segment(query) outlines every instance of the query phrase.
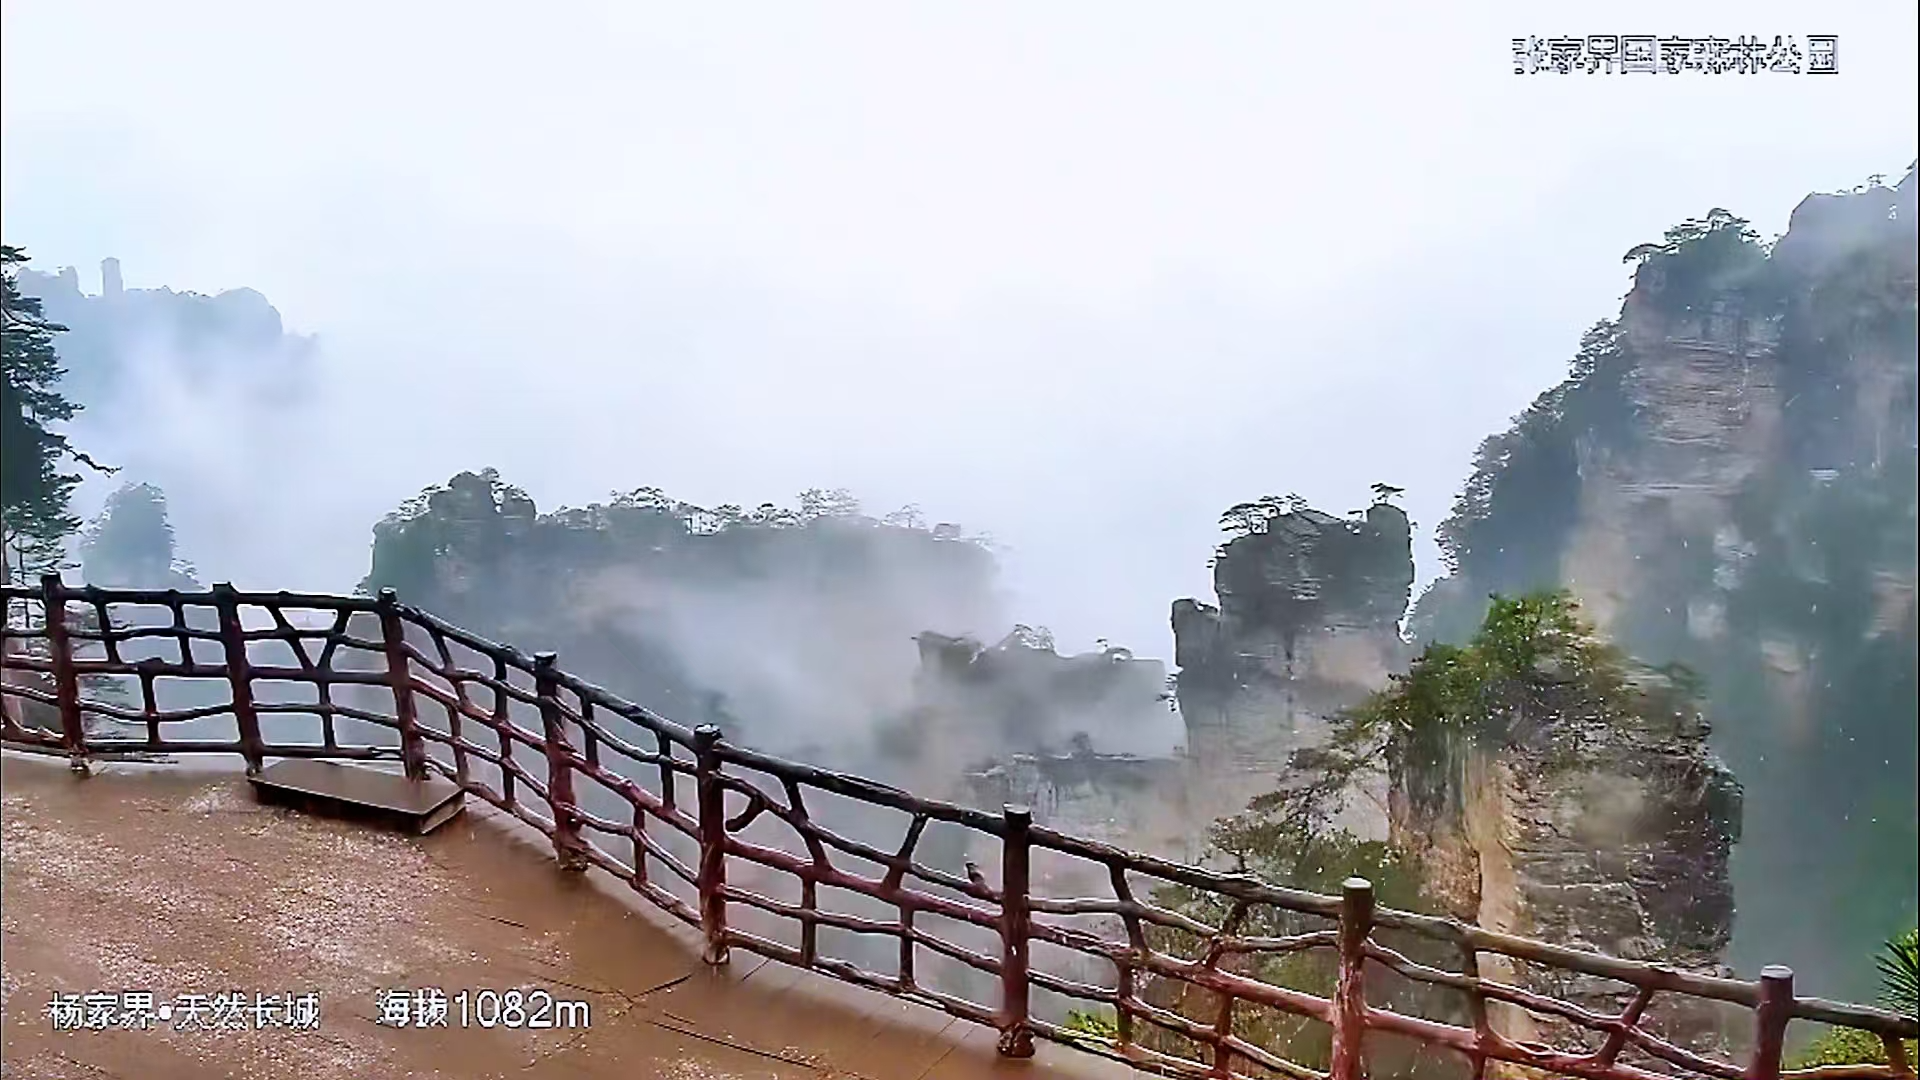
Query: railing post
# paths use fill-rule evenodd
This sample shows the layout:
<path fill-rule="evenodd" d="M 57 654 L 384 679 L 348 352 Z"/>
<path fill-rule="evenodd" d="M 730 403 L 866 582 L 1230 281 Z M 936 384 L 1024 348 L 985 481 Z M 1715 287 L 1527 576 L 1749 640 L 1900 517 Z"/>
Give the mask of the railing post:
<path fill-rule="evenodd" d="M 1003 806 L 1004 827 L 1001 874 L 1001 921 L 1002 955 L 999 1053 L 1005 1057 L 1028 1058 L 1035 1054 L 1029 1007 L 1030 868 L 1032 812 L 1028 807 L 1009 804 Z"/>
<path fill-rule="evenodd" d="M 588 866 L 573 783 L 572 753 L 565 729 L 565 719 L 558 705 L 558 685 L 555 677 L 556 653 L 540 652 L 533 657 L 537 700 L 542 719 L 543 739 L 548 766 L 548 794 L 554 820 L 554 844 L 558 863 L 562 870 L 573 872 L 584 871 Z"/>
<path fill-rule="evenodd" d="M 248 774 L 259 774 L 264 763 L 264 744 L 251 691 L 251 674 L 243 628 L 238 609 L 237 592 L 229 582 L 212 585 L 232 698 L 232 711 L 236 720 L 241 748 Z"/>
<path fill-rule="evenodd" d="M 1341 913 L 1338 933 L 1339 969 L 1333 1004 L 1333 1037 L 1330 1066 L 1330 1080 L 1365 1080 L 1364 1040 L 1366 1033 L 1366 1003 L 1364 977 L 1365 948 L 1372 930 L 1375 901 L 1373 886 L 1367 879 L 1355 877 L 1344 880 Z"/>
<path fill-rule="evenodd" d="M 693 733 L 696 758 L 696 786 L 700 856 L 696 880 L 702 929 L 705 940 L 703 958 L 709 965 L 724 965 L 729 960 L 725 893 L 726 873 L 724 790 L 719 780 L 721 765 L 716 748 L 722 734 L 717 726 L 708 724 L 696 727 Z"/>
<path fill-rule="evenodd" d="M 1910 1059 L 1904 1041 L 1899 1038 L 1882 1034 L 1881 1039 L 1883 1048 L 1893 1069 L 1894 1076 L 1902 1078 L 1914 1078 L 1914 1064 Z"/>
<path fill-rule="evenodd" d="M 1755 1038 L 1753 1054 L 1745 1075 L 1748 1080 L 1778 1080 L 1781 1074 L 1786 1029 L 1791 1018 L 1794 1000 L 1793 971 L 1787 966 L 1771 965 L 1762 968 L 1760 980 L 1760 999 L 1755 1009 Z"/>
<path fill-rule="evenodd" d="M 66 604 L 62 591 L 64 586 L 59 573 L 42 574 L 41 587 L 50 661 L 63 738 L 69 753 L 71 771 L 83 776 L 90 773 L 78 677 L 73 664 L 72 644 L 66 619 Z"/>
<path fill-rule="evenodd" d="M 411 780 L 423 780 L 426 775 L 426 751 L 420 732 L 411 676 L 411 662 L 405 647 L 405 626 L 398 609 L 397 593 L 391 588 L 382 588 L 377 593 L 376 606 L 381 628 L 389 682 L 394 697 L 396 724 L 399 732 L 404 773 Z"/>

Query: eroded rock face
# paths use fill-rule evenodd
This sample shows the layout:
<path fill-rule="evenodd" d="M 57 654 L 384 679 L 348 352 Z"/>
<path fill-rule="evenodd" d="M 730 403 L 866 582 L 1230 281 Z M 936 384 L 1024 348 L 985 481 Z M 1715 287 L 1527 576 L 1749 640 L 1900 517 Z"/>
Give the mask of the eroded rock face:
<path fill-rule="evenodd" d="M 1694 296 L 1678 297 L 1653 262 L 1641 268 L 1619 320 L 1631 368 L 1621 385 L 1634 420 L 1627 440 L 1583 443 L 1579 471 L 1580 515 L 1561 552 L 1560 571 L 1594 621 L 1639 657 L 1687 662 L 1706 675 L 1721 749 L 1751 788 L 1749 839 L 1734 862 L 1743 908 L 1733 954 L 1749 977 L 1763 963 L 1789 963 L 1813 992 L 1839 997 L 1871 993 L 1870 974 L 1858 960 L 1912 917 L 1912 858 L 1893 869 L 1878 852 L 1913 850 L 1913 724 L 1886 719 L 1912 713 L 1916 402 L 1914 175 L 1896 187 L 1808 197 L 1794 210 L 1788 231 L 1765 258 L 1700 282 Z M 1809 910 L 1849 910 L 1855 920 L 1809 920 Z"/>
<path fill-rule="evenodd" d="M 1386 684 L 1389 674 L 1404 668 L 1410 654 L 1399 633 L 1413 579 L 1409 523 L 1402 510 L 1382 501 L 1348 519 L 1304 507 L 1273 515 L 1261 529 L 1223 544 L 1214 567 L 1218 607 L 1187 598 L 1173 604 L 1179 708 L 1185 724 L 1196 807 L 1207 819 L 1243 810 L 1246 800 L 1277 788 L 1297 752 L 1321 745 L 1332 718 Z M 1385 832 L 1381 785 L 1373 784 L 1346 823 L 1358 833 L 1375 837 Z"/>
<path fill-rule="evenodd" d="M 923 738 L 932 736 L 967 763 L 1007 753 L 1055 754 L 1086 745 L 1108 754 L 1167 752 L 1177 741 L 1177 721 L 1168 705 L 1167 673 L 1162 661 L 1136 657 L 1124 647 L 1110 647 L 1075 655 L 1060 655 L 1045 632 L 1020 626 L 990 647 L 974 639 L 924 632 L 915 638 L 920 653 L 913 691 L 918 715 L 915 729 Z"/>
<path fill-rule="evenodd" d="M 1657 259 L 1640 266 L 1618 321 L 1628 365 L 1620 387 L 1632 422 L 1628 438 L 1609 441 L 1582 436 L 1578 451 L 1579 519 L 1562 552 L 1560 572 L 1600 628 L 1645 637 L 1639 628 L 1614 623 L 1636 600 L 1668 584 L 1653 580 L 1650 569 L 1683 561 L 1700 562 L 1685 630 L 1694 640 L 1720 637 L 1727 626 L 1714 612 L 1741 584 L 1755 550 L 1755 531 L 1773 527 L 1753 506 L 1782 486 L 1829 486 L 1894 468 L 1915 451 L 1914 258 L 1914 175 L 1896 187 L 1809 197 L 1794 210 L 1789 229 L 1767 257 L 1754 250 L 1682 283 Z M 1786 553 L 1793 575 L 1819 580 L 1823 554 L 1804 541 Z M 1910 554 L 1895 549 L 1881 568 L 1894 592 L 1913 576 Z"/>
<path fill-rule="evenodd" d="M 1447 913 L 1492 930 L 1696 971 L 1725 973 L 1720 959 L 1731 937 L 1735 903 L 1727 862 L 1740 832 L 1742 793 L 1736 780 L 1707 747 L 1707 724 L 1651 675 L 1627 707 L 1586 715 L 1513 716 L 1504 737 L 1451 737 L 1395 748 L 1391 804 L 1394 843 L 1420 860 L 1430 895 L 1448 908 Z M 1482 974 L 1569 1000 L 1601 1013 L 1618 1013 L 1632 996 L 1619 986 L 1524 969 L 1498 957 L 1486 957 Z M 1656 1003 L 1650 1025 L 1681 1045 L 1703 1052 L 1724 1050 L 1719 1017 L 1711 1009 Z M 1510 1038 L 1564 1041 L 1570 1030 L 1548 1030 L 1518 1009 L 1503 1009 L 1493 1019 Z"/>
<path fill-rule="evenodd" d="M 1733 498 L 1767 465 L 1768 449 L 1779 442 L 1783 403 L 1789 396 L 1779 358 L 1780 326 L 1770 307 L 1750 298 L 1745 289 L 1729 286 L 1699 304 L 1674 303 L 1660 263 L 1642 265 L 1621 315 L 1622 342 L 1635 361 L 1621 380 L 1626 407 L 1636 419 L 1635 436 L 1625 448 L 1588 443 L 1580 449 L 1580 519 L 1562 557 L 1561 578 L 1576 590 L 1596 626 L 1610 630 L 1622 608 L 1646 585 L 1642 564 L 1657 549 L 1671 563 L 1674 550 L 1711 552 L 1723 579 L 1739 573 L 1738 553 L 1747 546 L 1730 510 Z M 1696 608 L 1693 628 L 1704 635 L 1715 632 L 1713 615 Z"/>
<path fill-rule="evenodd" d="M 1202 831 L 1186 811 L 1183 764 L 1170 753 L 1134 754 L 1124 748 L 1171 748 L 1177 740 L 1178 721 L 1169 706 L 1165 666 L 1116 647 L 1065 657 L 1044 633 L 1021 627 L 991 647 L 970 639 L 925 632 L 917 637 L 921 659 L 915 687 L 916 708 L 895 749 L 912 756 L 922 774 L 956 786 L 953 797 L 996 813 L 1007 804 L 1029 807 L 1037 825 L 1162 856 L 1191 854 L 1183 844 Z M 1059 898 L 1109 895 L 1111 887 L 1105 866 L 1041 849 L 1033 853 L 1030 882 L 1037 895 Z M 1094 983 L 1112 977 L 1112 966 L 1085 956 L 1059 955 L 1050 961 L 1061 976 Z M 968 832 L 966 856 L 993 877 L 1001 849 L 993 838 Z M 1076 920 L 1086 930 L 1108 936 L 1124 935 L 1117 919 L 1088 916 Z M 1045 1019 L 1065 1021 L 1065 1003 L 1052 1000 L 1035 1003 Z M 989 952 L 995 943 L 982 939 L 973 946 Z"/>
<path fill-rule="evenodd" d="M 1029 806 L 1037 822 L 1081 836 L 1135 849 L 1162 850 L 1185 830 L 1183 771 L 1177 758 L 1097 753 L 1085 744 L 1067 753 L 1015 754 L 968 776 L 970 791 L 977 805 L 996 807 L 1007 803 Z"/>
<path fill-rule="evenodd" d="M 1500 734 L 1395 739 L 1385 768 L 1348 791 L 1349 811 L 1333 822 L 1366 839 L 1385 838 L 1416 860 L 1430 896 L 1455 916 L 1495 930 L 1622 956 L 1717 972 L 1734 923 L 1728 858 L 1741 826 L 1739 784 L 1707 747 L 1709 728 L 1690 697 L 1663 677 L 1634 668 L 1639 683 L 1606 708 L 1579 694 L 1500 724 Z M 1357 521 L 1302 510 L 1277 516 L 1268 528 L 1225 544 L 1216 565 L 1219 607 L 1188 600 L 1175 604 L 1179 701 L 1189 733 L 1189 797 L 1196 819 L 1238 812 L 1248 799 L 1305 779 L 1339 715 L 1384 687 L 1412 658 L 1398 628 L 1412 576 L 1404 515 L 1382 504 Z M 1582 985 L 1492 963 L 1488 974 L 1610 1013 L 1625 1007 L 1617 986 Z M 1716 1015 L 1657 1011 L 1653 1023 L 1683 1045 L 1706 1051 L 1722 1044 Z M 1525 1013 L 1513 1011 L 1498 1021 L 1516 1039 L 1573 1035 L 1537 1029 Z"/>
<path fill-rule="evenodd" d="M 1040 824 L 1083 835 L 1146 846 L 1147 833 L 1179 833 L 1167 810 L 1179 799 L 1176 762 L 1169 752 L 1178 740 L 1178 720 L 1170 707 L 1165 665 L 1117 647 L 1063 657 L 1043 631 L 1019 627 L 991 647 L 973 639 L 925 632 L 916 637 L 920 655 L 911 716 L 882 740 L 890 755 L 923 764 L 925 773 L 959 785 L 955 794 L 992 811 L 1007 803 L 1029 805 Z"/>

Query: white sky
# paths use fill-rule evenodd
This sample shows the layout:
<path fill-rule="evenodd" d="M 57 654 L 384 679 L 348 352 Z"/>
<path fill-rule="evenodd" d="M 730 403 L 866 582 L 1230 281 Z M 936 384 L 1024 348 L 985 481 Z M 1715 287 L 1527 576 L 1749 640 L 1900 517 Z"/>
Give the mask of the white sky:
<path fill-rule="evenodd" d="M 1584 327 L 1614 312 L 1628 279 L 1620 255 L 1681 218 L 1724 205 L 1773 234 L 1802 195 L 1903 171 L 1916 154 L 1916 10 L 1902 2 L 1629 4 L 1436 6 L 1415 4 L 1101 3 L 299 4 L 6 0 L 0 97 L 4 234 L 45 268 L 122 258 L 130 287 L 259 288 L 298 329 L 322 333 L 327 374 L 316 403 L 340 419 L 281 432 L 282 471 L 260 484 L 258 453 L 234 454 L 183 416 L 181 440 L 229 492 L 178 522 L 187 556 L 240 584 L 346 588 L 364 572 L 369 524 L 407 495 L 460 469 L 495 464 L 549 508 L 651 483 L 694 501 L 755 503 L 813 486 L 852 488 L 879 512 L 910 501 L 1004 542 L 1014 613 L 1081 648 L 1103 635 L 1164 656 L 1168 601 L 1207 592 L 1216 515 L 1235 500 L 1295 491 L 1334 511 L 1362 505 L 1376 479 L 1408 488 L 1424 577 L 1434 572 L 1430 534 L 1465 474 L 1473 447 L 1560 375 Z M 1513 76 L 1512 36 L 1634 32 L 1691 35 L 1838 33 L 1839 76 Z"/>

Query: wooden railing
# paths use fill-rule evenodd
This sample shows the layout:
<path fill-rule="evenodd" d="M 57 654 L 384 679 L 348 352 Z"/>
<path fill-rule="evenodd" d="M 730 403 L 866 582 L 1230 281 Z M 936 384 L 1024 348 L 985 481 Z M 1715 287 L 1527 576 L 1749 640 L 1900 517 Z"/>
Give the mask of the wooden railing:
<path fill-rule="evenodd" d="M 1367 1033 L 1389 1033 L 1462 1056 L 1479 1076 L 1501 1063 L 1585 1078 L 1707 1077 L 1725 1079 L 1914 1077 L 1903 1043 L 1920 1033 L 1912 1017 L 1794 994 L 1790 970 L 1767 967 L 1758 982 L 1706 976 L 1495 933 L 1453 920 L 1374 907 L 1372 885 L 1357 877 L 1335 898 L 1145 856 L 1041 827 L 1019 806 L 996 814 L 926 798 L 858 776 L 788 761 L 727 742 L 714 727 L 687 728 L 559 669 L 554 653 L 527 654 L 467 632 L 382 592 L 377 598 L 243 593 L 224 585 L 199 593 L 73 588 L 51 576 L 37 589 L 8 586 L 0 688 L 6 748 L 63 755 L 82 773 L 92 760 L 133 755 L 233 754 L 254 772 L 270 759 L 392 760 L 414 778 L 436 773 L 548 836 L 563 869 L 603 868 L 667 913 L 701 930 L 706 962 L 722 965 L 737 948 L 911 1000 L 999 1029 L 1002 1054 L 1029 1056 L 1036 1035 L 1121 1059 L 1146 1072 L 1192 1077 L 1287 1076 L 1355 1080 L 1366 1075 Z M 1659 996 L 1732 1005 L 1751 1014 L 1745 1063 L 1682 1047 L 1647 1022 Z M 1782 1071 L 1786 1030 L 1793 1020 L 1850 1027 L 1877 1035 L 1891 1064 Z M 1496 958 L 1632 987 L 1625 1009 L 1606 1014 L 1478 973 Z M 1301 1017 L 1331 1028 L 1330 1071 L 1307 1068 L 1248 1038 L 1244 1020 L 1262 1013 Z M 1383 974 L 1460 994 L 1468 1024 L 1445 1022 L 1369 1002 L 1369 980 Z M 1337 957 L 1337 985 L 1326 998 L 1249 975 L 1248 958 L 1309 951 Z M 1113 1008 L 1118 1034 L 1101 1038 L 1038 1015 L 1034 995 Z M 964 873 L 916 857 L 935 829 L 960 838 L 962 851 L 998 854 L 998 885 L 970 863 Z M 1048 897 L 1039 860 L 1074 861 L 1108 884 L 1108 897 Z M 1587 1037 L 1571 1049 L 1513 1037 L 1489 1016 L 1497 1004 Z M 832 801 L 865 822 L 890 814 L 903 824 L 894 847 L 862 839 L 815 808 Z M 1168 885 L 1217 899 L 1229 915 L 1211 926 L 1153 900 Z M 1325 921 L 1326 929 L 1272 938 L 1243 931 L 1264 908 Z M 1381 931 L 1441 946 L 1460 958 L 1457 972 L 1419 962 L 1381 942 Z M 833 947 L 870 935 L 894 940 L 892 972 L 867 968 Z M 163 709 L 159 689 L 177 682 L 224 685 L 221 701 Z M 318 718 L 317 740 L 291 741 L 269 731 L 297 718 Z M 839 910 L 824 901 L 827 889 L 855 895 L 888 917 Z M 786 900 L 747 887 L 752 879 L 781 879 L 798 893 Z M 219 737 L 170 737 L 170 731 L 219 723 Z M 1204 944 L 1191 955 L 1165 946 L 1171 932 Z M 1207 1001 L 1210 1016 L 1169 1004 L 1188 995 Z M 311 701 L 280 701 L 292 686 L 311 692 Z M 1057 962 L 1035 962 L 1035 947 L 1050 949 Z"/>

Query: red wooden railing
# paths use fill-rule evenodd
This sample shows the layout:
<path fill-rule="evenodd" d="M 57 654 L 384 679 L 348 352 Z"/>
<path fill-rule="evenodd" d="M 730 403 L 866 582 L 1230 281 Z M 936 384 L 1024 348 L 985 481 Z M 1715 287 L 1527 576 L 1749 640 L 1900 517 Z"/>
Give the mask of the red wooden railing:
<path fill-rule="evenodd" d="M 728 743 L 714 727 L 687 728 L 560 670 L 552 652 L 529 655 L 455 627 L 382 591 L 378 598 L 240 593 L 223 584 L 201 593 L 74 588 L 49 575 L 38 589 L 6 586 L 0 739 L 8 749 L 64 755 L 83 773 L 91 760 L 130 755 L 234 754 L 255 772 L 269 759 L 395 760 L 412 777 L 437 774 L 549 836 L 561 868 L 598 866 L 704 936 L 706 962 L 723 965 L 735 947 L 918 1002 L 999 1030 L 1002 1054 L 1031 1055 L 1036 1034 L 1172 1076 L 1365 1077 L 1368 1032 L 1390 1033 L 1464 1056 L 1478 1077 L 1502 1062 L 1562 1076 L 1619 1080 L 1671 1076 L 1750 1080 L 1914 1077 L 1903 1043 L 1920 1033 L 1913 1017 L 1794 994 L 1791 971 L 1769 967 L 1756 982 L 1691 973 L 1500 934 L 1449 919 L 1375 907 L 1370 883 L 1355 878 L 1334 898 L 1146 856 L 1046 829 L 1016 806 L 997 814 L 918 796 L 869 779 L 785 760 Z M 1745 1063 L 1681 1047 L 1648 1024 L 1657 996 L 1737 1006 L 1752 1016 Z M 1794 1020 L 1856 1028 L 1879 1036 L 1891 1064 L 1782 1071 L 1785 1030 Z M 1479 974 L 1483 959 L 1498 958 L 1633 987 L 1630 1004 L 1611 1015 Z M 1330 1072 L 1304 1067 L 1235 1031 L 1250 1010 L 1304 1016 L 1332 1028 Z M 1470 1025 L 1445 1022 L 1369 1003 L 1369 978 L 1379 972 L 1463 994 Z M 1330 998 L 1272 983 L 1238 970 L 1247 958 L 1314 950 L 1337 956 L 1338 980 Z M 809 806 L 827 798 L 905 817 L 904 838 L 891 851 L 821 822 Z M 915 858 L 931 828 L 999 849 L 998 887 L 982 872 L 954 873 Z M 1110 897 L 1053 898 L 1036 886 L 1035 858 L 1080 860 L 1108 882 Z M 1034 992 L 1114 1008 L 1118 1037 L 1099 1038 L 1035 1015 Z M 874 972 L 822 945 L 821 928 L 897 941 L 895 972 Z M 1505 1035 L 1489 1013 L 1497 1002 L 1589 1038 L 1579 1047 L 1559 1047 Z M 1216 926 L 1152 902 L 1155 887 L 1175 885 L 1218 899 L 1231 912 Z M 1261 907 L 1323 919 L 1329 928 L 1278 938 L 1242 932 Z M 167 710 L 158 703 L 160 680 L 225 683 L 225 701 Z M 1380 942 L 1381 930 L 1444 946 L 1461 958 L 1458 972 L 1423 964 Z M 1114 978 L 1091 981 L 1033 958 L 1035 945 L 1109 966 Z M 267 738 L 262 720 L 318 718 L 318 742 Z M 891 919 L 836 910 L 822 902 L 825 888 L 859 895 Z M 230 718 L 234 737 L 176 739 L 165 731 Z M 747 887 L 749 879 L 782 876 L 797 884 L 798 900 L 780 900 Z M 1210 1019 L 1166 1005 L 1189 990 L 1211 1003 Z M 116 702 L 102 678 L 138 686 L 139 703 Z M 312 701 L 271 701 L 273 686 L 312 688 Z M 1204 942 L 1198 956 L 1165 947 L 1169 931 Z M 341 723 L 357 724 L 370 741 L 342 741 Z M 749 929 L 750 915 L 782 927 L 781 934 Z M 537 728 L 516 723 L 516 705 L 539 716 Z M 577 783 L 604 789 L 596 810 Z M 174 647 L 179 659 L 126 654 Z M 265 662 L 275 644 L 292 662 Z M 928 978 L 922 958 L 947 965 Z M 999 947 L 963 945 L 967 934 Z"/>

